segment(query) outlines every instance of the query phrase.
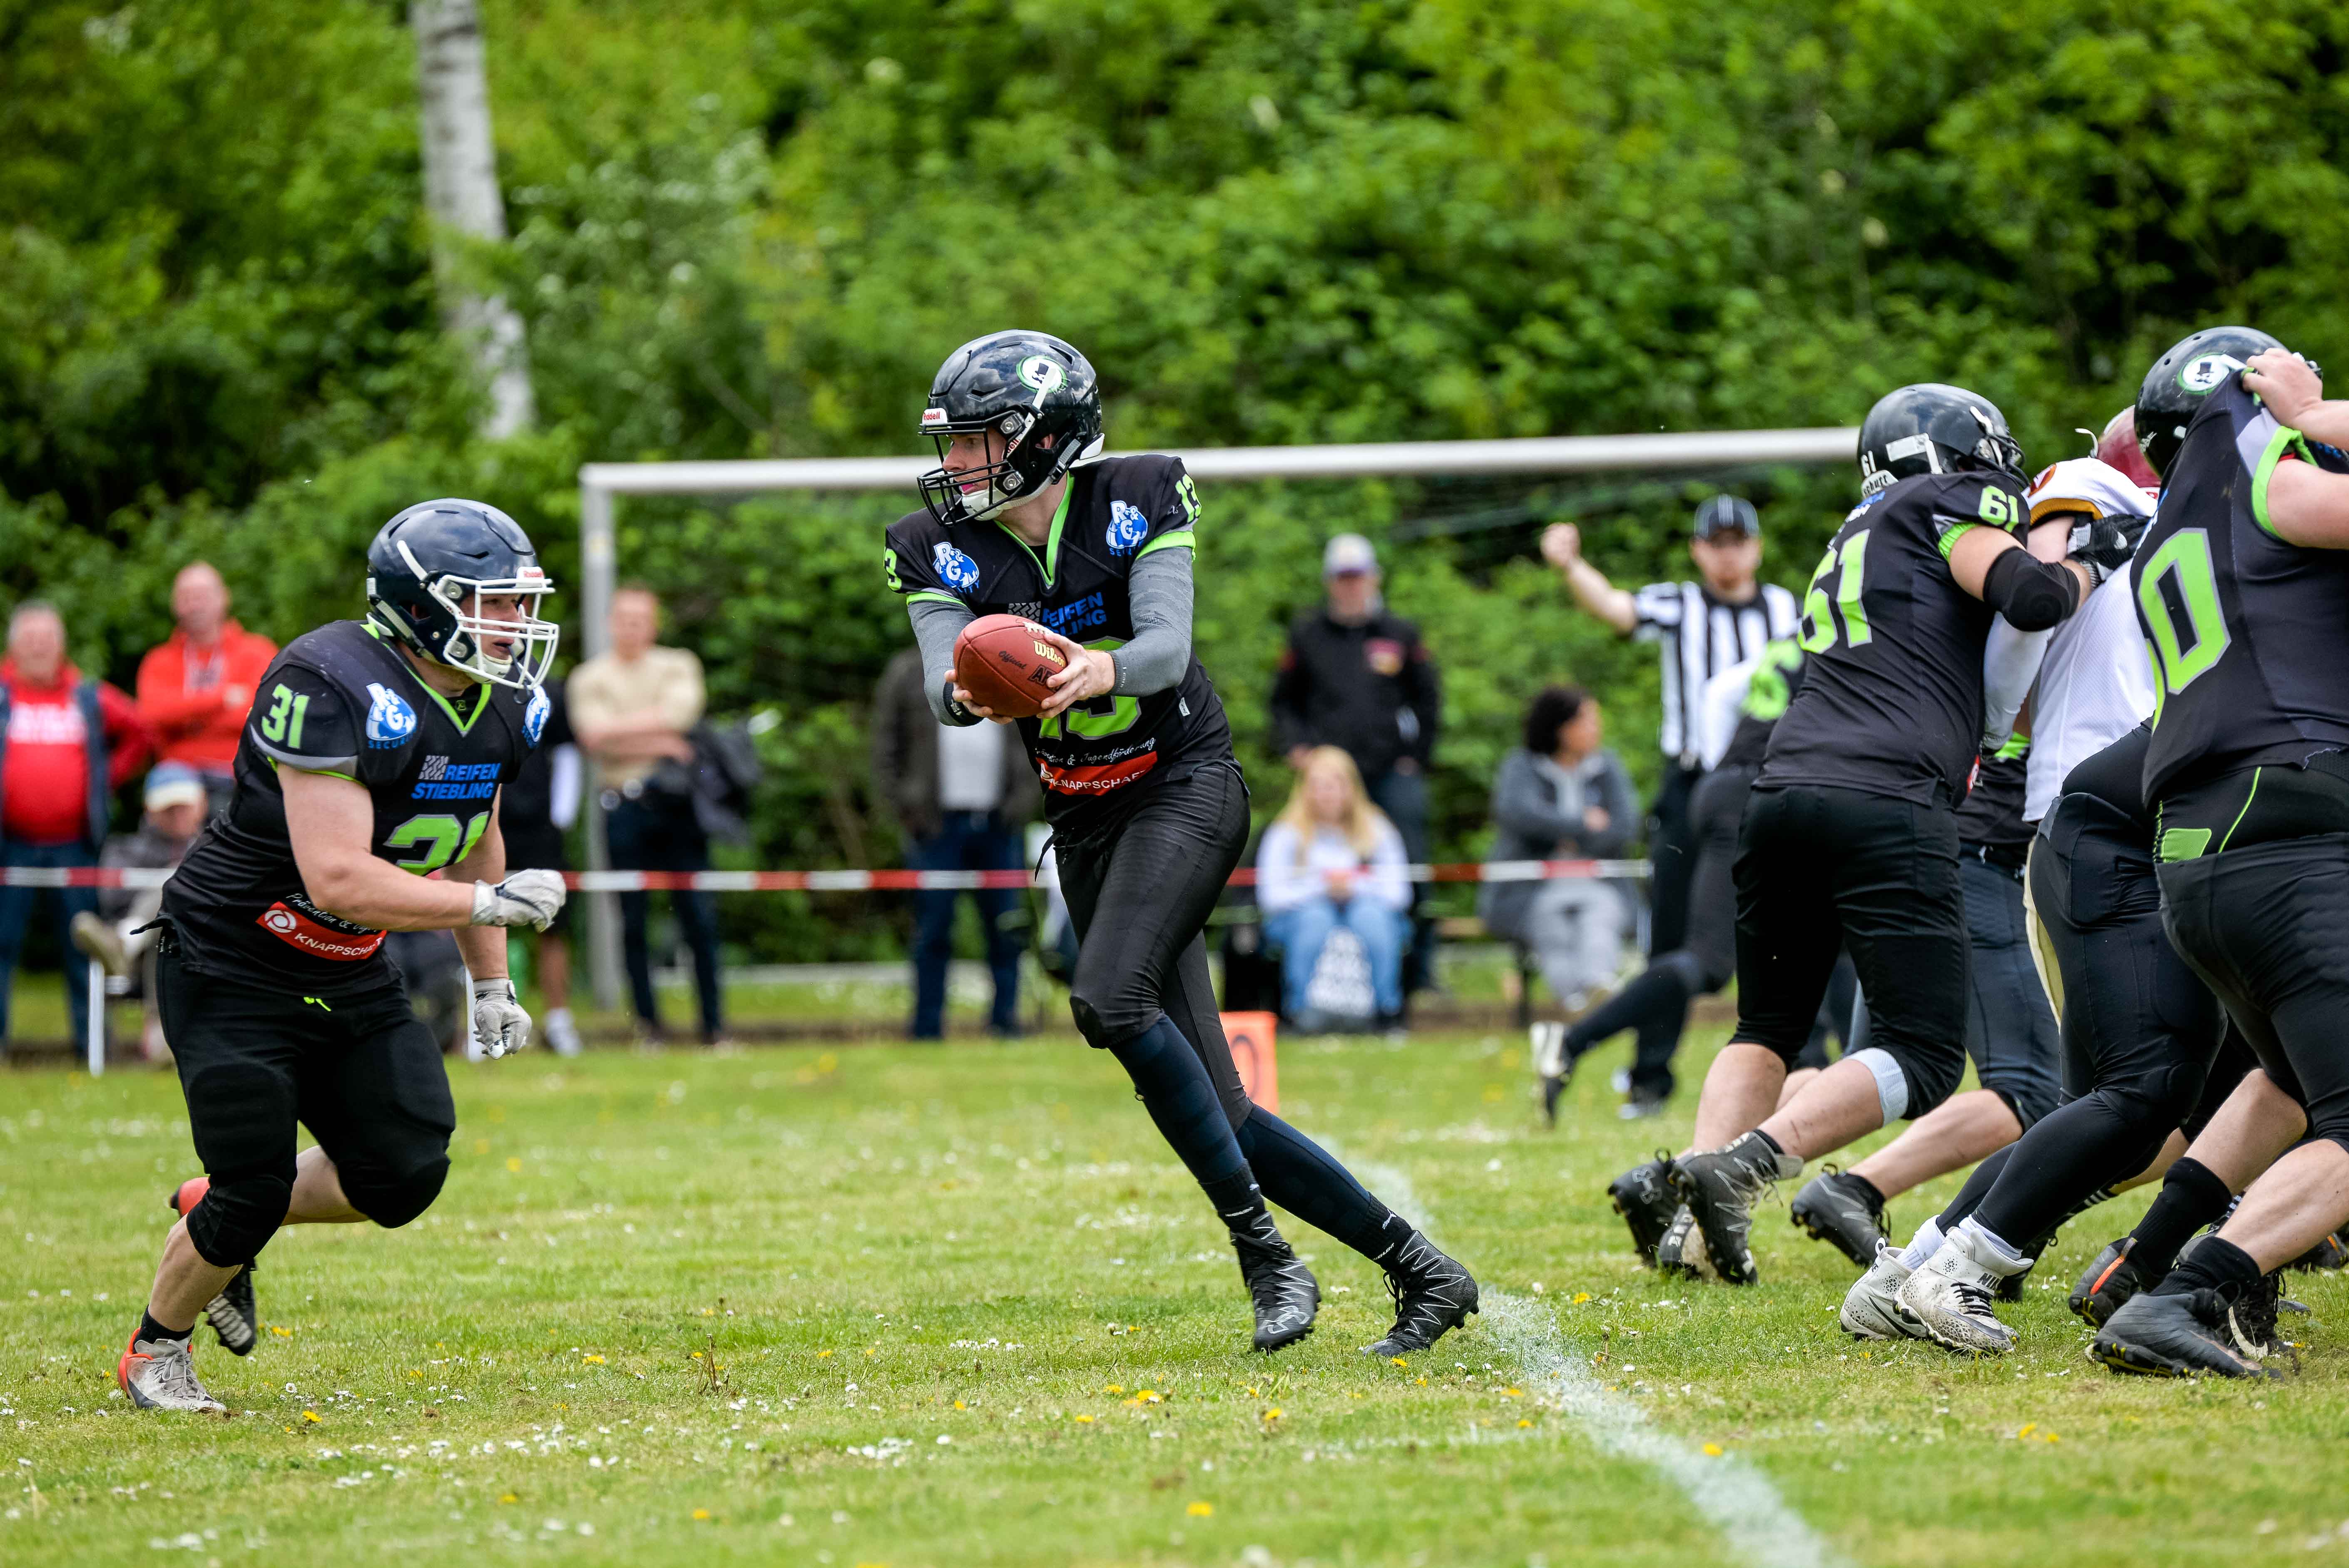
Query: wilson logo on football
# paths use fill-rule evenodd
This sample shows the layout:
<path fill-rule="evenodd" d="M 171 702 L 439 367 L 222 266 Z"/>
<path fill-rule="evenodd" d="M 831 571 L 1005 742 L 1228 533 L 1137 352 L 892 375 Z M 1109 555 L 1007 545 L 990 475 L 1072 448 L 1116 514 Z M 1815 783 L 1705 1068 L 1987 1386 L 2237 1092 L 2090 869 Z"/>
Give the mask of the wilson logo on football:
<path fill-rule="evenodd" d="M 331 961 L 354 962 L 373 956 L 386 938 L 382 931 L 346 933 L 336 931 L 295 911 L 281 901 L 264 912 L 255 922 L 273 935 L 305 953 Z"/>

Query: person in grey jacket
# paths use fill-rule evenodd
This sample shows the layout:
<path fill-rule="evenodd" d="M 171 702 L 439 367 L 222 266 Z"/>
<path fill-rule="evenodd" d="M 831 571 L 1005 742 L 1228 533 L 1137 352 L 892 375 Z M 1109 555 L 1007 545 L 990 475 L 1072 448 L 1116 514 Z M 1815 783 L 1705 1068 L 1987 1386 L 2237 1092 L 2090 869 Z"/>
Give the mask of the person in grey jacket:
<path fill-rule="evenodd" d="M 1550 686 L 1537 696 L 1526 716 L 1522 746 L 1504 758 L 1493 789 L 1493 815 L 1497 830 L 1487 863 L 1511 861 L 1616 858 L 1631 840 L 1638 818 L 1630 781 L 1619 755 L 1602 746 L 1602 715 L 1597 699 L 1578 686 Z M 1555 995 L 1571 1011 L 1585 1006 L 1592 991 L 1611 982 L 1619 969 L 1631 911 L 1620 889 L 1593 878 L 1562 878 L 1541 882 L 1485 882 L 1481 891 L 1478 911 L 1489 932 L 1527 946 Z"/>

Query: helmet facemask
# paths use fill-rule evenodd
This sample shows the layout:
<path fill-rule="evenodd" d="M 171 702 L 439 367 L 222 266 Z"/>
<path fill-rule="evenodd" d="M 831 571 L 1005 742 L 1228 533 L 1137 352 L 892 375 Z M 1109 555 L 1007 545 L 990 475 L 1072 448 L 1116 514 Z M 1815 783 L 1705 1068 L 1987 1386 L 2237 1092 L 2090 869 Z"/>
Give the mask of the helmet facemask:
<path fill-rule="evenodd" d="M 515 577 L 490 579 L 447 573 L 430 577 L 404 541 L 398 541 L 398 552 L 436 606 L 445 606 L 445 612 L 429 615 L 421 626 L 401 608 L 380 598 L 370 577 L 368 602 L 378 619 L 426 656 L 487 684 L 523 689 L 538 687 L 549 671 L 559 642 L 559 624 L 538 615 L 539 603 L 554 587 L 536 564 L 523 565 Z M 522 600 L 523 614 L 520 620 L 493 619 L 481 613 L 483 603 L 493 597 Z M 502 664 L 495 663 L 488 646 L 492 641 L 510 641 L 512 650 Z"/>
<path fill-rule="evenodd" d="M 1098 394 L 1092 368 L 1073 348 L 1044 335 L 1011 331 L 980 339 L 956 351 L 935 380 L 919 427 L 936 444 L 941 465 L 920 477 L 920 491 L 932 516 L 943 524 L 987 519 L 1043 493 L 1072 466 L 1098 458 L 1103 446 Z M 985 461 L 968 468 L 951 468 L 947 461 L 957 439 L 978 441 Z"/>
<path fill-rule="evenodd" d="M 982 421 L 957 423 L 947 421 L 944 409 L 925 409 L 925 429 L 933 438 L 941 466 L 920 478 L 921 491 L 933 514 L 945 523 L 988 519 L 1049 487 L 1065 467 L 1051 449 L 1052 437 L 1038 430 L 1040 421 L 1030 412 L 1013 409 Z M 975 436 L 983 443 L 988 460 L 976 467 L 957 469 L 947 462 L 956 438 Z"/>

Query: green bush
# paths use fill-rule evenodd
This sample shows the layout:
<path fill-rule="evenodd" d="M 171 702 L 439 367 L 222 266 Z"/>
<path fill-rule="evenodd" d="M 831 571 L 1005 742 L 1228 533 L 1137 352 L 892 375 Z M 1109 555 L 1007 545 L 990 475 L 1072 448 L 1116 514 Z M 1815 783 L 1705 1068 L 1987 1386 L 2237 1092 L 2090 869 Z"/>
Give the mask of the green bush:
<path fill-rule="evenodd" d="M 2218 318 L 2253 319 L 2327 361 L 2348 353 L 2333 297 L 2349 248 L 2349 13 L 2313 2 L 2000 0 L 1955 26 L 1945 5 L 1725 3 L 1702 17 L 1649 0 L 971 1 L 955 4 L 490 0 L 485 23 L 512 242 L 473 257 L 528 319 L 543 433 L 495 447 L 468 435 L 481 397 L 438 330 L 419 186 L 411 48 L 396 8 L 330 0 L 109 10 L 36 0 L 13 10 L 0 82 L 0 603 L 39 593 L 65 603 L 81 660 L 121 680 L 167 625 L 168 575 L 200 553 L 227 571 L 246 621 L 282 638 L 357 606 L 359 545 L 397 506 L 429 493 L 477 492 L 515 512 L 573 584 L 580 460 L 907 451 L 926 378 L 956 342 L 1016 322 L 1070 336 L 1102 366 L 1115 445 L 1218 445 L 1846 424 L 1901 381 L 1957 379 L 1999 398 L 2036 460 L 2074 452 L 2174 335 Z M 1530 552 L 1543 520 L 1573 515 L 1619 582 L 1680 574 L 1689 481 L 1362 483 L 1214 488 L 1203 536 L 1198 646 L 1225 693 L 1264 810 L 1286 788 L 1265 752 L 1263 698 L 1284 620 L 1313 601 L 1319 542 L 1342 526 L 1388 541 L 1390 601 L 1424 624 L 1447 675 L 1446 739 L 1435 787 L 1442 856 L 1480 849 L 1485 784 L 1532 687 L 1568 676 L 1597 686 L 1634 769 L 1652 771 L 1654 660 L 1568 612 Z M 624 507 L 623 569 L 662 588 L 724 711 L 780 707 L 753 861 L 798 867 L 886 861 L 897 848 L 862 778 L 862 712 L 879 665 L 907 634 L 874 567 L 876 532 L 903 500 L 802 497 Z M 886 952 L 895 936 L 877 904 L 771 900 L 729 912 L 753 953 L 781 957 Z M 1799 582 L 1851 490 L 1846 472 L 1727 474 L 1764 506 L 1774 577 Z"/>

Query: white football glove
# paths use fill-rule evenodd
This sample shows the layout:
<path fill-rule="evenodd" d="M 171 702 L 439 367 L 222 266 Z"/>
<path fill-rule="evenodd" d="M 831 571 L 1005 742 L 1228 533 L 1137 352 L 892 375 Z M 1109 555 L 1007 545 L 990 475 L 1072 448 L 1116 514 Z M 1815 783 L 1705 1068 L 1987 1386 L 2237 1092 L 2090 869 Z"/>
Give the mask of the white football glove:
<path fill-rule="evenodd" d="M 496 885 L 476 882 L 471 922 L 471 925 L 510 927 L 528 924 L 543 933 L 562 908 L 568 893 L 560 872 L 550 870 L 526 870 L 514 872 Z"/>
<path fill-rule="evenodd" d="M 471 1026 L 473 1037 L 484 1057 L 498 1058 L 523 1051 L 529 1044 L 533 1020 L 518 1002 L 511 978 L 497 977 L 472 982 Z"/>

